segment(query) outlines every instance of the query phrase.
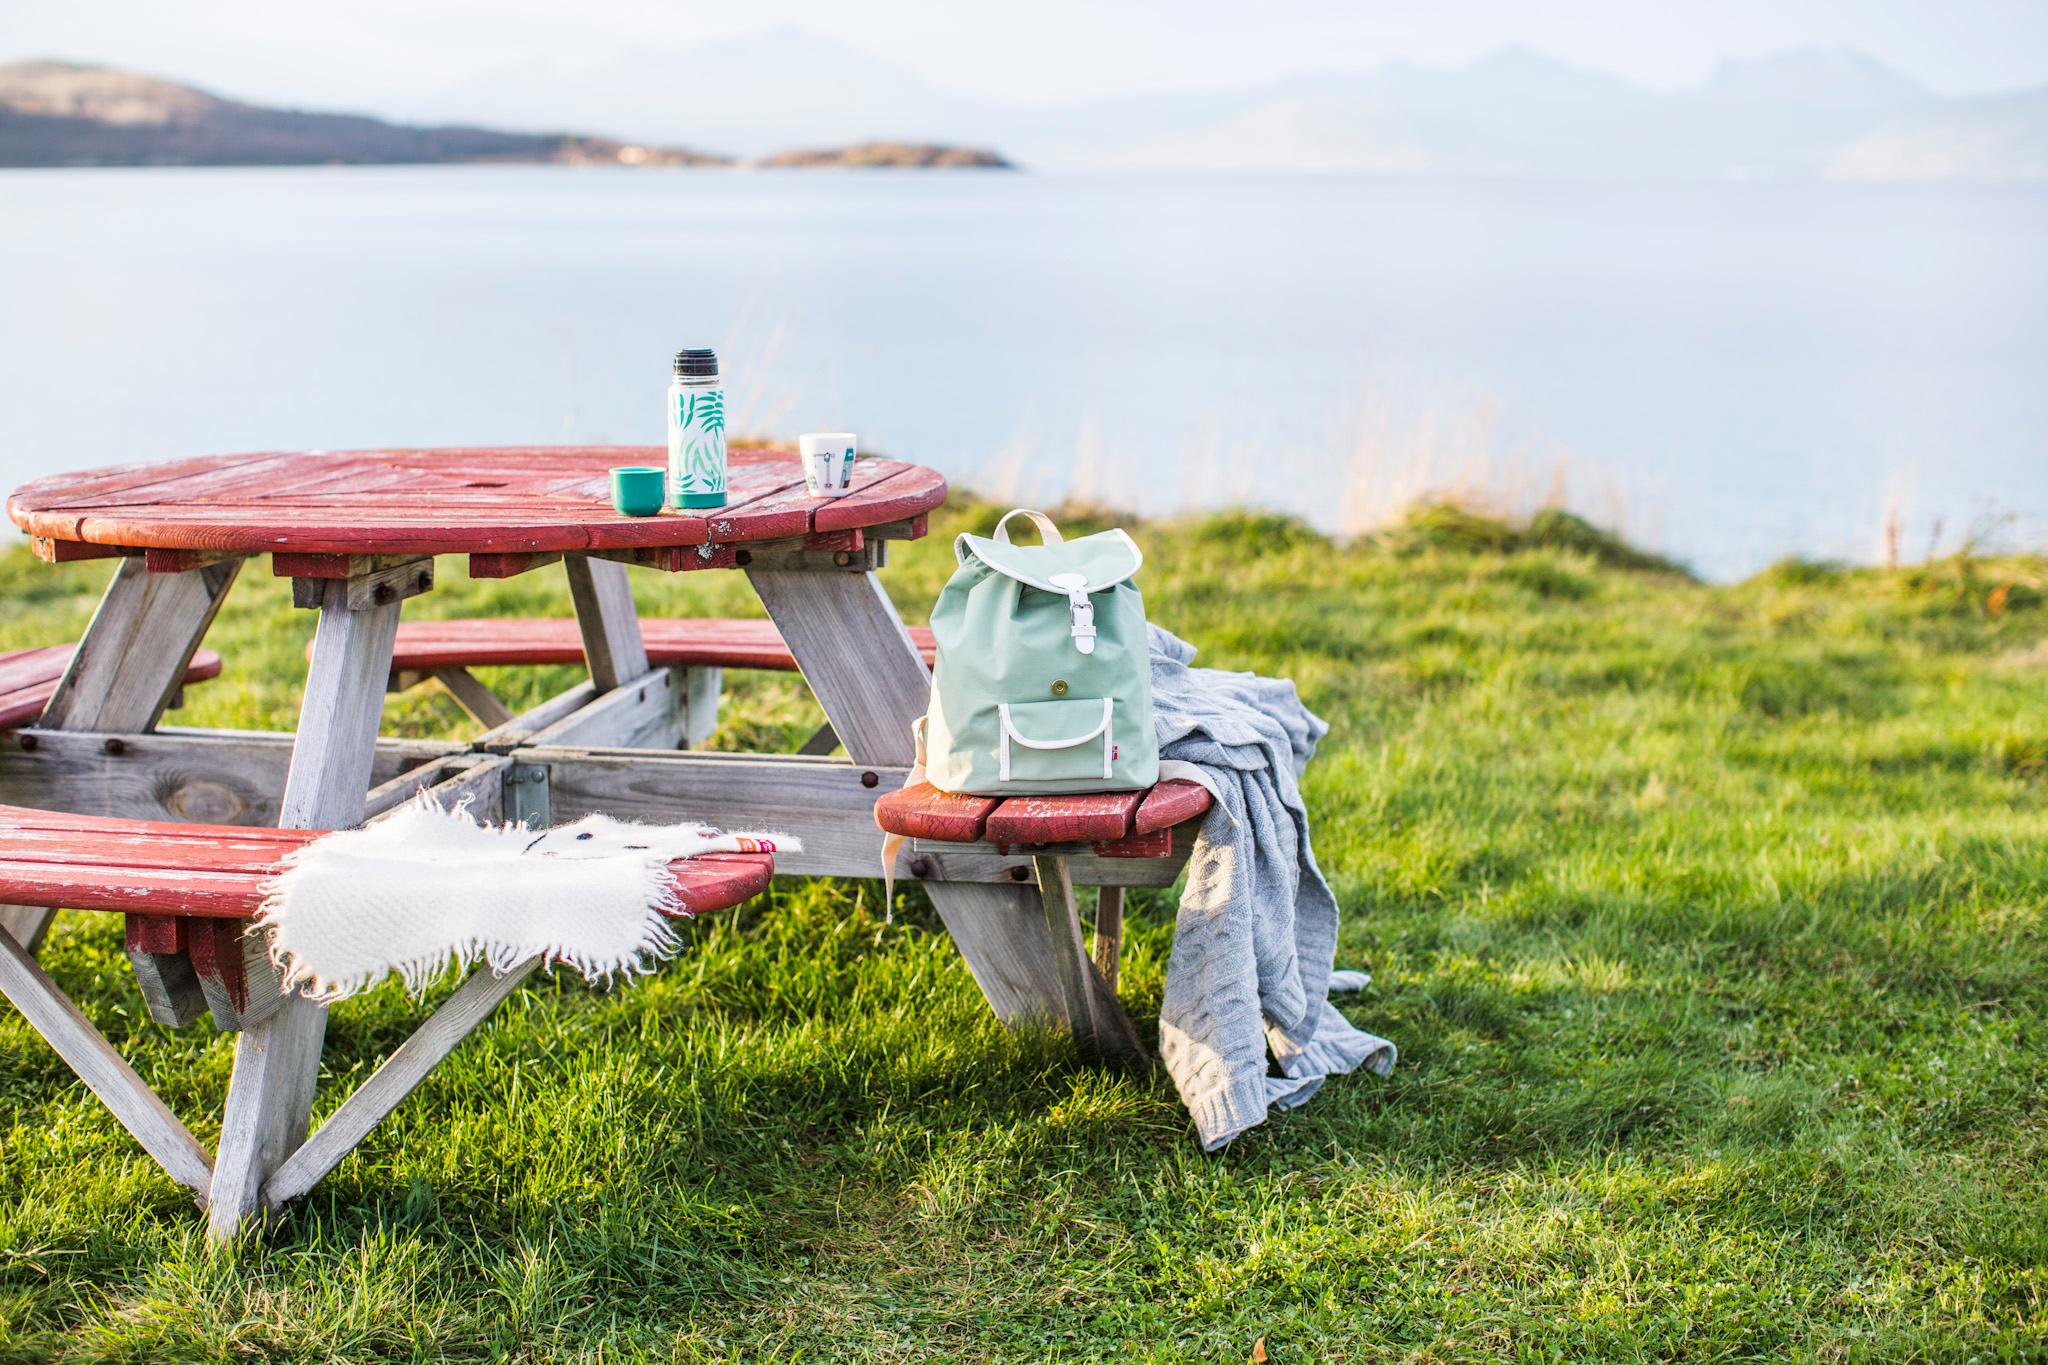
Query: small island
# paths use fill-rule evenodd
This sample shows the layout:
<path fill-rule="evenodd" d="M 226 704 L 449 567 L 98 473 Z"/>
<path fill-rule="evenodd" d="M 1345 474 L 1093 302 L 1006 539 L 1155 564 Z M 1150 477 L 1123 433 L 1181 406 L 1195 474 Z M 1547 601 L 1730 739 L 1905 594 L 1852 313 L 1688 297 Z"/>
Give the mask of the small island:
<path fill-rule="evenodd" d="M 1013 168 L 995 152 L 930 144 L 877 141 L 835 150 L 786 152 L 745 164 L 730 156 L 689 148 L 650 145 L 576 133 L 521 133 L 463 125 L 413 125 L 356 115 L 272 108 L 236 101 L 162 78 L 95 65 L 39 60 L 0 64 L 0 167 L 276 166 L 500 163 L 691 167 L 833 167 Z"/>
<path fill-rule="evenodd" d="M 841 148 L 790 150 L 759 159 L 753 164 L 766 168 L 914 168 L 1015 170 L 1015 165 L 993 150 L 936 144 L 887 141 L 868 141 Z"/>

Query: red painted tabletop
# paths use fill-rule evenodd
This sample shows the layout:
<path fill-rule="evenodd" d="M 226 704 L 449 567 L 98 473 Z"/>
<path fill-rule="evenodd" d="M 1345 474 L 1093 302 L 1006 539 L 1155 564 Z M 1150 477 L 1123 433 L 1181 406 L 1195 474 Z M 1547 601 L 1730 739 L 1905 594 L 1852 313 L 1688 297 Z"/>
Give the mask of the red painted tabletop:
<path fill-rule="evenodd" d="M 943 503 L 948 485 L 936 471 L 903 462 L 864 458 L 857 463 L 849 489 L 819 498 L 808 496 L 795 452 L 767 448 L 731 451 L 727 507 L 628 519 L 609 505 L 608 470 L 617 465 L 666 465 L 666 451 L 657 447 L 543 446 L 452 449 L 399 449 L 344 452 L 271 452 L 208 457 L 58 475 L 25 484 L 8 500 L 8 515 L 23 531 L 38 539 L 137 549 L 328 554 L 435 554 L 563 551 L 728 544 L 875 527 L 919 516 Z"/>

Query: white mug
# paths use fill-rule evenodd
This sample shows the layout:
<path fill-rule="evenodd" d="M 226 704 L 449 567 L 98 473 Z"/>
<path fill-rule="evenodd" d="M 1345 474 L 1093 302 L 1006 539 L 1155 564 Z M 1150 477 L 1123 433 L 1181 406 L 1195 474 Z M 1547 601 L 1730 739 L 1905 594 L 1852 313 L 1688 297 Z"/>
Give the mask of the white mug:
<path fill-rule="evenodd" d="M 809 433 L 799 437 L 799 451 L 808 492 L 813 496 L 842 490 L 848 486 L 857 455 L 857 439 L 854 433 Z"/>

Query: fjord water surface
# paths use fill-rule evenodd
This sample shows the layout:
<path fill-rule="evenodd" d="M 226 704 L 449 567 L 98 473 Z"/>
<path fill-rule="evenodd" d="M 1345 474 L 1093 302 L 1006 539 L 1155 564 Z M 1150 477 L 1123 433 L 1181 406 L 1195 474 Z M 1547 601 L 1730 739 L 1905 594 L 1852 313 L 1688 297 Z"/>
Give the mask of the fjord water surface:
<path fill-rule="evenodd" d="M 1717 577 L 1747 573 L 1784 554 L 1869 558 L 1889 508 L 1905 518 L 1907 554 L 1984 528 L 2038 546 L 2048 530 L 2048 190 L 1826 185 L 1618 185 L 1310 177 L 668 171 L 538 167 L 32 171 L 0 173 L 0 487 L 62 469 L 235 450 L 548 442 L 660 442 L 667 356 L 685 344 L 719 347 L 740 431 L 856 430 L 866 446 L 938 466 L 963 484 L 1039 501 L 1074 493 L 1148 512 L 1260 501 L 1334 530 L 1358 528 L 1410 494 L 1444 486 L 1524 504 L 1563 488 L 1575 504 Z"/>

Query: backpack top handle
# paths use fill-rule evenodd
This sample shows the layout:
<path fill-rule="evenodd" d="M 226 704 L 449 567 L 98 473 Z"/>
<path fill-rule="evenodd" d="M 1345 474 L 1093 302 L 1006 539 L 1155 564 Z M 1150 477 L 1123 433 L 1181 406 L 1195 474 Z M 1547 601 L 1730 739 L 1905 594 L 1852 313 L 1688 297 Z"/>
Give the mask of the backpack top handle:
<path fill-rule="evenodd" d="M 1054 522 L 1044 514 L 1035 510 L 1019 508 L 1008 512 L 998 522 L 992 533 L 992 540 L 1006 544 L 1011 543 L 1007 524 L 1012 518 L 1021 516 L 1027 518 L 1039 530 L 1044 544 L 1063 543 L 1063 537 Z"/>

